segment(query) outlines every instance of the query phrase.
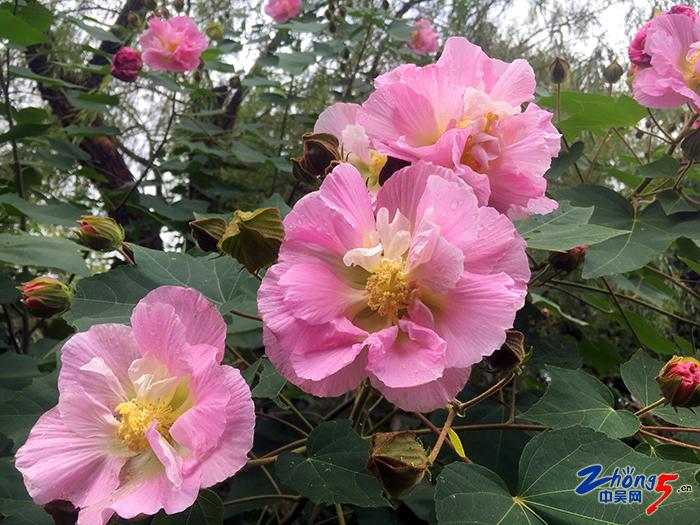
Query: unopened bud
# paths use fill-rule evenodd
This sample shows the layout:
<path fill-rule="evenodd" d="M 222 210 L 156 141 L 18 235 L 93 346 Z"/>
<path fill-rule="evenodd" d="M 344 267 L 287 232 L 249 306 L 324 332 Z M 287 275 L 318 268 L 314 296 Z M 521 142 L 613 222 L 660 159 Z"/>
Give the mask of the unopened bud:
<path fill-rule="evenodd" d="M 69 287 L 56 279 L 46 276 L 41 276 L 24 283 L 18 287 L 23 297 L 22 301 L 28 312 L 37 317 L 46 318 L 65 311 L 70 307 L 73 293 Z"/>
<path fill-rule="evenodd" d="M 79 242 L 84 245 L 94 250 L 107 252 L 119 249 L 124 241 L 125 237 L 123 228 L 113 219 L 109 217 L 89 216 L 82 216 L 78 222 L 80 227 L 77 233 Z"/>
<path fill-rule="evenodd" d="M 624 70 L 620 64 L 615 60 L 603 70 L 603 75 L 605 79 L 609 84 L 613 84 L 619 81 L 623 74 L 624 74 Z"/>
<path fill-rule="evenodd" d="M 236 259 L 252 273 L 274 262 L 277 258 L 281 244 L 284 238 L 284 229 L 278 208 L 262 208 L 250 212 L 246 212 L 238 210 L 234 212 L 234 219 L 228 224 L 224 233 L 218 244 L 218 250 Z"/>
<path fill-rule="evenodd" d="M 129 47 L 122 47 L 113 55 L 110 72 L 112 76 L 126 82 L 134 82 L 138 77 L 143 65 L 141 53 Z"/>
<path fill-rule="evenodd" d="M 570 67 L 568 62 L 560 57 L 556 57 L 549 67 L 550 77 L 552 82 L 556 84 L 560 84 L 564 82 L 568 78 Z"/>
<path fill-rule="evenodd" d="M 700 160 L 700 129 L 694 129 L 684 138 L 681 144 L 681 148 L 683 152 L 685 158 L 692 161 Z"/>
<path fill-rule="evenodd" d="M 291 158 L 293 166 L 293 173 L 295 177 L 303 182 L 310 183 L 316 182 L 323 179 L 327 173 L 331 170 L 335 163 L 341 160 L 339 149 L 340 147 L 338 139 L 333 135 L 326 133 L 305 133 L 302 138 L 304 143 L 303 145 L 304 153 L 302 157 Z"/>
<path fill-rule="evenodd" d="M 525 340 L 524 336 L 519 330 L 506 330 L 506 340 L 504 344 L 490 356 L 486 359 L 493 369 L 500 371 L 508 371 L 520 365 L 525 360 Z"/>
<path fill-rule="evenodd" d="M 224 39 L 224 28 L 221 23 L 215 22 L 211 22 L 206 26 L 205 31 L 206 35 L 212 40 L 216 41 Z"/>
<path fill-rule="evenodd" d="M 173 0 L 172 4 L 175 9 L 178 13 L 183 11 L 185 6 L 184 4 L 184 0 Z"/>
<path fill-rule="evenodd" d="M 423 446 L 416 437 L 415 433 L 408 431 L 403 432 L 375 433 L 372 437 L 366 468 L 375 475 L 385 490 L 393 497 L 398 497 L 405 491 L 420 483 L 428 469 L 428 456 Z"/>
<path fill-rule="evenodd" d="M 657 377 L 657 382 L 666 401 L 673 406 L 678 407 L 695 407 L 700 405 L 700 361 L 691 357 L 683 357 L 675 356 L 665 364 Z"/>
<path fill-rule="evenodd" d="M 130 11 L 127 16 L 127 26 L 132 28 L 137 27 L 141 24 L 141 18 L 138 13 L 134 12 L 135 11 Z"/>
<path fill-rule="evenodd" d="M 549 257 L 549 262 L 554 269 L 559 271 L 568 273 L 574 270 L 581 265 L 585 258 L 585 254 L 588 248 L 585 244 L 581 246 L 575 247 L 565 252 L 552 252 Z"/>
<path fill-rule="evenodd" d="M 221 217 L 203 217 L 189 222 L 192 235 L 200 248 L 206 252 L 218 252 L 217 245 L 223 236 L 226 229 L 227 223 L 225 219 Z"/>

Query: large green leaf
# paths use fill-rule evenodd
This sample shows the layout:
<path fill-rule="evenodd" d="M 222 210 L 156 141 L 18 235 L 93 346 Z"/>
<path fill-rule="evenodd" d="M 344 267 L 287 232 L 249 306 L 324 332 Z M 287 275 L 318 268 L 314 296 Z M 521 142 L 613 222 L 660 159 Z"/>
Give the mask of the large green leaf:
<path fill-rule="evenodd" d="M 0 37 L 7 39 L 10 43 L 25 46 L 42 43 L 47 41 L 47 37 L 38 29 L 29 24 L 19 17 L 12 14 L 9 9 L 0 9 Z"/>
<path fill-rule="evenodd" d="M 12 388 L 12 384 L 3 383 L 0 387 L 0 432 L 13 440 L 16 449 L 25 441 L 29 431 L 39 417 L 45 412 L 57 404 L 58 398 L 56 383 L 57 373 L 50 374 L 36 378 L 29 384 L 20 388 Z"/>
<path fill-rule="evenodd" d="M 369 443 L 361 438 L 352 428 L 348 420 L 323 423 L 315 428 L 309 435 L 307 443 L 307 457 L 295 453 L 285 452 L 278 457 L 275 468 L 277 475 L 285 485 L 307 497 L 316 504 L 344 503 L 367 507 L 379 507 L 388 505 L 387 500 L 383 497 L 377 480 L 364 469 L 368 456 Z"/>
<path fill-rule="evenodd" d="M 555 428 L 564 428 L 579 425 L 603 432 L 612 437 L 626 437 L 636 433 L 640 424 L 636 416 L 627 410 L 617 410 L 613 408 L 614 398 L 612 392 L 595 377 L 583 371 L 547 366 L 546 371 L 551 378 L 551 382 L 542 398 L 521 417 Z"/>
<path fill-rule="evenodd" d="M 2 458 L 0 462 L 0 511 L 4 516 L 2 520 L 3 525 L 53 525 L 54 521 L 44 509 L 33 502 L 25 489 L 21 474 L 14 468 L 14 464 L 7 458 Z"/>
<path fill-rule="evenodd" d="M 537 524 L 548 525 L 687 525 L 700 507 L 700 492 L 695 476 L 699 469 L 698 465 L 650 457 L 636 452 L 621 442 L 586 428 L 574 427 L 568 429 L 546 432 L 533 438 L 525 447 L 519 463 L 519 489 L 514 493 L 509 492 L 504 482 L 493 472 L 478 464 L 451 463 L 438 476 L 435 496 L 437 517 L 439 525 L 533 525 Z M 664 473 L 678 473 L 679 479 L 670 483 L 674 491 L 652 516 L 647 516 L 644 511 L 660 494 L 653 491 L 642 491 L 642 504 L 604 504 L 598 502 L 598 489 L 583 495 L 576 494 L 575 489 L 583 479 L 577 476 L 577 472 L 590 465 L 602 465 L 602 476 L 610 476 L 617 467 L 621 471 L 629 466 L 634 469 L 633 475 L 649 476 Z M 692 492 L 679 493 L 676 489 L 685 484 L 690 485 Z"/>
<path fill-rule="evenodd" d="M 79 281 L 70 311 L 63 317 L 81 331 L 99 323 L 128 323 L 132 310 L 138 301 L 154 288 L 163 285 L 174 285 L 195 288 L 216 304 L 223 315 L 238 307 L 239 303 L 255 297 L 259 281 L 246 271 L 239 263 L 228 257 L 209 256 L 205 257 L 193 257 L 186 254 L 153 250 L 133 245 L 137 265 L 131 266 L 121 266 L 113 270 Z"/>
<path fill-rule="evenodd" d="M 663 397 L 656 381 L 656 377 L 664 363 L 652 357 L 640 350 L 628 361 L 619 367 L 624 384 L 642 407 L 648 405 Z M 700 414 L 688 408 L 656 407 L 651 413 L 669 422 L 683 427 L 700 428 Z"/>
<path fill-rule="evenodd" d="M 284 53 L 276 53 L 279 60 L 278 65 L 279 67 L 292 75 L 298 75 L 304 72 L 310 65 L 316 61 L 316 54 L 312 52 L 300 52 Z"/>
<path fill-rule="evenodd" d="M 641 268 L 662 252 L 678 237 L 686 237 L 697 243 L 700 242 L 700 212 L 666 215 L 660 203 L 655 201 L 640 212 L 635 210 L 628 200 L 618 193 L 608 188 L 601 186 L 581 185 L 575 188 L 558 192 L 558 198 L 569 200 L 573 206 L 585 207 L 594 206 L 595 210 L 590 220 L 591 223 L 629 232 L 592 246 L 587 252 L 582 274 L 585 279 L 627 272 Z"/>
<path fill-rule="evenodd" d="M 46 268 L 54 268 L 81 276 L 88 276 L 88 269 L 80 253 L 83 248 L 75 242 L 60 238 L 54 238 L 24 234 L 16 235 L 0 233 L 0 261 L 21 266 L 32 266 Z"/>
<path fill-rule="evenodd" d="M 212 490 L 205 489 L 201 490 L 195 502 L 191 507 L 184 511 L 179 513 L 170 515 L 166 514 L 162 511 L 156 515 L 152 521 L 152 525 L 221 525 L 223 522 L 223 505 L 218 495 Z"/>
<path fill-rule="evenodd" d="M 529 248 L 558 251 L 564 251 L 580 245 L 592 245 L 626 233 L 626 231 L 588 223 L 594 212 L 594 207 L 574 207 L 567 201 L 561 201 L 558 209 L 546 215 L 533 215 L 526 219 L 518 222 L 516 226 L 519 233 L 527 242 Z"/>
<path fill-rule="evenodd" d="M 11 193 L 0 194 L 0 204 L 13 213 L 21 214 L 35 221 L 51 224 L 70 226 L 76 226 L 76 222 L 84 212 L 80 209 L 68 203 L 56 201 L 41 205 L 32 203 L 22 199 L 19 195 Z"/>

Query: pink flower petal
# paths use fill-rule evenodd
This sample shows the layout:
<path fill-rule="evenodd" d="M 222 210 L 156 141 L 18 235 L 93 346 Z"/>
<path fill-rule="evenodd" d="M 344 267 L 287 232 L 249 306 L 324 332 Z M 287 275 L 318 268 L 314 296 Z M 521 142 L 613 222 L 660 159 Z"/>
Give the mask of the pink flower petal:
<path fill-rule="evenodd" d="M 509 64 L 489 93 L 493 100 L 500 100 L 508 102 L 512 106 L 518 106 L 533 99 L 536 85 L 535 76 L 534 71 L 526 60 L 518 59 Z"/>

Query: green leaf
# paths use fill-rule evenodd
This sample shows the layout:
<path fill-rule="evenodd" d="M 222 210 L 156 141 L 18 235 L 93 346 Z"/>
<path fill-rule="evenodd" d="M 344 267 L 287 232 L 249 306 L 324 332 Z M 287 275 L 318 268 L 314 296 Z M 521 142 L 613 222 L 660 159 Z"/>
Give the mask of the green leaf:
<path fill-rule="evenodd" d="M 300 75 L 312 64 L 316 61 L 316 54 L 312 52 L 294 52 L 290 53 L 277 53 L 278 60 L 278 67 L 293 75 Z"/>
<path fill-rule="evenodd" d="M 695 476 L 699 469 L 697 465 L 651 457 L 634 451 L 622 442 L 585 428 L 575 427 L 568 429 L 546 432 L 535 437 L 526 445 L 519 463 L 519 488 L 512 494 L 498 475 L 478 464 L 451 463 L 438 476 L 435 494 L 436 512 L 439 525 L 535 525 L 642 525 L 647 524 L 684 525 L 700 505 L 700 492 Z M 583 495 L 575 494 L 575 489 L 583 479 L 576 475 L 582 468 L 597 464 L 603 467 L 603 476 L 610 476 L 615 469 L 634 468 L 633 475 L 658 475 L 662 473 L 679 473 L 679 479 L 670 483 L 674 491 L 650 518 L 644 511 L 660 494 L 654 491 L 642 491 L 643 504 L 603 504 L 598 502 L 598 489 Z M 676 489 L 685 484 L 692 486 L 693 492 L 679 493 Z"/>
<path fill-rule="evenodd" d="M 584 144 L 582 141 L 578 141 L 570 145 L 569 151 L 562 150 L 556 158 L 552 159 L 551 166 L 544 176 L 549 180 L 553 180 L 557 179 L 562 175 L 582 157 L 584 150 Z"/>
<path fill-rule="evenodd" d="M 1 458 L 0 463 L 0 508 L 3 515 L 2 525 L 53 525 L 54 521 L 51 517 L 42 507 L 35 504 L 26 491 L 21 474 L 16 470 L 12 461 L 8 458 Z"/>
<path fill-rule="evenodd" d="M 116 43 L 121 43 L 121 40 L 109 31 L 103 29 L 86 23 L 76 18 L 70 17 L 66 17 L 67 20 L 78 27 L 79 27 L 98 40 L 102 41 L 106 41 Z"/>
<path fill-rule="evenodd" d="M 214 491 L 207 489 L 202 489 L 195 502 L 191 507 L 184 511 L 176 514 L 169 515 L 162 511 L 155 516 L 152 521 L 152 525 L 221 525 L 223 522 L 223 513 L 224 509 L 220 498 Z"/>
<path fill-rule="evenodd" d="M 223 314 L 229 313 L 232 308 L 239 308 L 239 303 L 255 298 L 259 281 L 242 268 L 239 263 L 230 258 L 217 256 L 195 257 L 186 254 L 153 250 L 133 245 L 137 265 L 131 266 L 121 266 L 110 271 L 80 280 L 70 310 L 63 317 L 81 331 L 99 323 L 128 323 L 132 310 L 138 301 L 154 288 L 163 285 L 174 285 L 195 288 L 213 302 Z"/>
<path fill-rule="evenodd" d="M 563 311 L 559 305 L 550 299 L 530 290 L 529 294 L 533 304 L 544 305 L 554 311 L 563 318 L 580 326 L 588 326 L 589 323 Z"/>
<path fill-rule="evenodd" d="M 12 193 L 0 194 L 0 205 L 3 205 L 8 212 L 12 214 L 21 214 L 35 221 L 50 224 L 70 226 L 76 226 L 76 222 L 84 212 L 80 209 L 70 204 L 58 201 L 54 201 L 42 205 L 31 203 Z"/>
<path fill-rule="evenodd" d="M 262 370 L 259 376 L 258 384 L 253 388 L 252 393 L 253 397 L 266 398 L 274 400 L 277 400 L 280 392 L 286 383 L 286 379 L 277 371 L 272 363 L 266 358 L 261 358 L 262 364 Z"/>
<path fill-rule="evenodd" d="M 542 398 L 521 417 L 555 428 L 564 428 L 578 425 L 588 427 L 614 437 L 627 437 L 636 433 L 640 425 L 639 421 L 634 414 L 626 410 L 614 410 L 614 397 L 611 391 L 597 379 L 584 371 L 547 366 L 546 371 L 551 377 L 551 382 Z"/>
<path fill-rule="evenodd" d="M 121 131 L 117 128 L 112 126 L 79 126 L 71 125 L 64 128 L 68 136 L 89 137 L 112 136 L 120 135 Z"/>
<path fill-rule="evenodd" d="M 582 275 L 585 279 L 627 272 L 641 268 L 666 249 L 677 237 L 686 237 L 697 243 L 700 242 L 700 212 L 690 213 L 676 213 L 668 217 L 659 202 L 655 201 L 640 212 L 635 212 L 630 202 L 617 192 L 601 186 L 581 185 L 575 188 L 558 192 L 558 198 L 571 201 L 572 205 L 581 207 L 594 206 L 595 210 L 589 223 L 629 232 L 590 247 L 586 254 Z"/>
<path fill-rule="evenodd" d="M 89 273 L 85 263 L 79 252 L 84 249 L 75 242 L 60 238 L 54 238 L 24 234 L 16 235 L 0 233 L 0 261 L 21 266 L 33 266 L 58 269 L 81 276 L 85 276 Z"/>
<path fill-rule="evenodd" d="M 661 158 L 650 163 L 642 166 L 638 169 L 636 175 L 645 178 L 669 178 L 674 177 L 677 175 L 679 164 L 677 160 L 667 155 L 663 155 Z"/>
<path fill-rule="evenodd" d="M 615 97 L 592 93 L 561 91 L 561 112 L 566 116 L 559 125 L 559 129 L 570 139 L 577 137 L 583 130 L 602 130 L 615 127 L 624 127 L 633 125 L 646 116 L 646 109 L 628 96 L 622 95 Z M 552 95 L 539 100 L 540 105 L 552 109 L 556 109 L 556 96 Z"/>
<path fill-rule="evenodd" d="M 643 317 L 631 309 L 624 308 L 625 315 L 639 338 L 644 345 L 655 352 L 660 354 L 671 355 L 678 352 L 677 347 L 670 341 L 660 334 L 657 328 Z M 613 315 L 622 328 L 628 329 L 627 321 L 617 312 Z"/>
<path fill-rule="evenodd" d="M 516 227 L 521 236 L 526 240 L 529 248 L 556 251 L 564 251 L 580 245 L 593 245 L 626 233 L 626 231 L 588 223 L 594 212 L 594 207 L 574 207 L 567 201 L 561 201 L 558 209 L 546 215 L 533 215 L 526 219 L 516 223 Z"/>
<path fill-rule="evenodd" d="M 665 213 L 669 215 L 680 212 L 693 212 L 698 210 L 698 207 L 690 202 L 679 193 L 673 190 L 667 190 L 657 194 L 657 199 L 661 204 Z"/>
<path fill-rule="evenodd" d="M 107 110 L 109 106 L 117 106 L 119 103 L 119 99 L 117 96 L 100 93 L 86 93 L 78 91 L 74 91 L 68 90 L 66 95 L 70 102 L 77 108 L 92 111 L 103 112 Z"/>
<path fill-rule="evenodd" d="M 21 18 L 12 14 L 8 9 L 0 9 L 0 37 L 6 39 L 11 43 L 23 46 L 27 46 L 47 42 L 48 40 L 45 34 L 37 28 L 30 25 Z"/>
<path fill-rule="evenodd" d="M 34 378 L 41 375 L 37 367 L 36 362 L 32 356 L 18 354 L 11 352 L 6 352 L 0 355 L 0 388 L 15 389 L 23 388 L 30 384 Z"/>
<path fill-rule="evenodd" d="M 4 133 L 0 135 L 0 144 L 13 140 L 20 140 L 26 138 L 33 137 L 41 135 L 53 125 L 51 124 L 21 123 L 14 126 L 12 130 Z M 0 13 L 2 13 L 3 9 L 0 9 Z"/>
<path fill-rule="evenodd" d="M 12 77 L 19 77 L 34 80 L 42 84 L 63 87 L 80 89 L 82 87 L 72 83 L 63 80 L 36 74 L 28 68 L 20 66 L 10 66 L 9 70 Z"/>
<path fill-rule="evenodd" d="M 291 452 L 284 452 L 277 459 L 275 469 L 281 481 L 289 488 L 297 491 L 317 504 L 351 504 L 366 507 L 381 507 L 389 504 L 383 496 L 377 480 L 363 469 L 368 457 L 369 443 L 356 433 L 348 420 L 322 423 L 310 433 L 307 443 L 307 457 Z"/>
<path fill-rule="evenodd" d="M 20 388 L 12 388 L 12 384 L 3 384 L 0 388 L 0 432 L 12 440 L 16 448 L 23 444 L 31 428 L 41 415 L 57 404 L 58 398 L 58 393 L 56 385 L 57 371 L 34 379 L 31 383 Z"/>
<path fill-rule="evenodd" d="M 400 20 L 396 20 L 391 23 L 387 28 L 387 32 L 391 38 L 401 41 L 407 41 L 411 39 L 412 33 L 415 27 L 406 23 Z"/>
<path fill-rule="evenodd" d="M 235 141 L 230 148 L 230 152 L 238 158 L 241 162 L 255 164 L 265 162 L 268 158 L 267 156 L 256 149 L 250 147 L 239 141 Z"/>
<path fill-rule="evenodd" d="M 655 379 L 664 363 L 650 356 L 640 349 L 630 360 L 619 367 L 624 384 L 642 407 L 646 406 L 660 399 L 662 395 Z M 688 408 L 658 407 L 652 410 L 652 414 L 670 423 L 685 427 L 700 428 L 700 414 Z"/>

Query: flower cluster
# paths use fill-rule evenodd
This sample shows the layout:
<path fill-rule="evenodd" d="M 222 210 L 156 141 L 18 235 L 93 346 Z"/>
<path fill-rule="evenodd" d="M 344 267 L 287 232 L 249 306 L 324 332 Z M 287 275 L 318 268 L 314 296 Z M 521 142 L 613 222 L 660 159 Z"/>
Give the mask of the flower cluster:
<path fill-rule="evenodd" d="M 163 286 L 152 291 L 137 304 L 131 316 L 131 327 L 119 324 L 100 324 L 70 338 L 63 347 L 58 385 L 60 393 L 58 405 L 41 417 L 16 455 L 16 467 L 23 475 L 28 492 L 39 505 L 55 500 L 67 500 L 80 509 L 79 525 L 104 525 L 114 513 L 124 518 L 156 513 L 161 509 L 170 514 L 183 511 L 194 503 L 200 488 L 211 486 L 231 476 L 245 464 L 253 442 L 254 410 L 250 390 L 237 369 L 220 364 L 224 351 L 226 325 L 220 314 L 198 291 L 181 287 Z"/>
<path fill-rule="evenodd" d="M 632 64 L 633 90 L 634 97 L 640 104 L 652 108 L 667 109 L 676 108 L 688 103 L 695 108 L 700 108 L 700 66 L 697 61 L 700 56 L 700 21 L 694 9 L 684 6 L 674 6 L 669 11 L 661 13 L 645 24 L 632 40 L 627 53 Z"/>

